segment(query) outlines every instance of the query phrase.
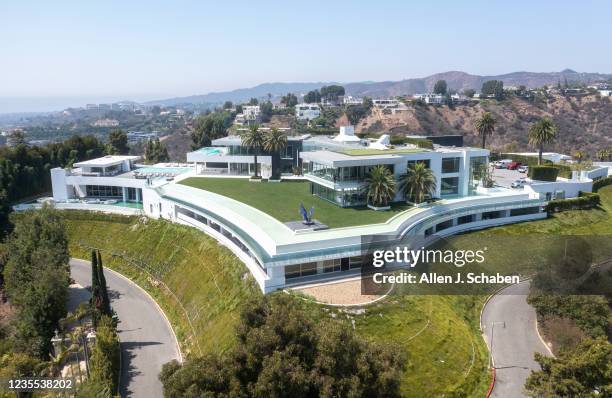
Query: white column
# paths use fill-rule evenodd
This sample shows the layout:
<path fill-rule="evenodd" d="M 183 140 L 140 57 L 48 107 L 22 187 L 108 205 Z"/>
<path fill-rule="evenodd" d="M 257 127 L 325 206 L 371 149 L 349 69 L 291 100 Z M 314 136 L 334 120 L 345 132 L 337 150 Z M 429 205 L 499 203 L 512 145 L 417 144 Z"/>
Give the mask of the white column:
<path fill-rule="evenodd" d="M 123 187 L 122 188 L 122 200 L 123 202 L 127 202 L 128 201 L 128 197 L 127 190 L 129 188 Z"/>

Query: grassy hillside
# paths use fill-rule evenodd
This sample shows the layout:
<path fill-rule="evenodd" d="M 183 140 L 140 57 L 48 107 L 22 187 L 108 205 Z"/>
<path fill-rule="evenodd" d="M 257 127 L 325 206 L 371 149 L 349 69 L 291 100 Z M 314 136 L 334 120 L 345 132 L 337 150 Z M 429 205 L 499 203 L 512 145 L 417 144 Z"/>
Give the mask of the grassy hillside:
<path fill-rule="evenodd" d="M 244 265 L 226 248 L 217 244 L 213 239 L 194 229 L 161 221 L 131 217 L 100 215 L 87 212 L 64 212 L 69 236 L 69 247 L 73 257 L 88 259 L 90 246 L 102 249 L 104 264 L 130 277 L 155 297 L 171 320 L 184 352 L 194 352 L 223 351 L 233 344 L 233 333 L 239 311 L 250 296 L 261 294 Z"/>

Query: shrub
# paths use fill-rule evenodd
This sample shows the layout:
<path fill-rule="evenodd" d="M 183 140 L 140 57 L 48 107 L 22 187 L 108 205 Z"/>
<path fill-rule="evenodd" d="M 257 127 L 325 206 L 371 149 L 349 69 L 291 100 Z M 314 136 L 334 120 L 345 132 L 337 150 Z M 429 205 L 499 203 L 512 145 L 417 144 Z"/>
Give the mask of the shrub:
<path fill-rule="evenodd" d="M 395 135 L 390 137 L 390 143 L 393 145 L 411 144 L 415 145 L 420 148 L 433 149 L 433 141 L 424 138 L 420 138 L 408 137 L 399 135 Z"/>
<path fill-rule="evenodd" d="M 552 182 L 556 181 L 559 171 L 558 167 L 550 166 L 534 166 L 529 168 L 528 174 L 531 179 L 541 181 L 548 181 Z"/>
<path fill-rule="evenodd" d="M 602 178 L 598 180 L 593 183 L 592 191 L 596 193 L 599 189 L 605 187 L 603 186 L 611 185 L 612 183 L 612 176 L 610 176 L 608 177 Z"/>
<path fill-rule="evenodd" d="M 599 206 L 600 202 L 600 195 L 596 193 L 580 193 L 580 196 L 576 198 L 553 200 L 547 203 L 547 211 L 551 213 L 559 212 L 569 210 L 579 210 L 590 209 Z"/>
<path fill-rule="evenodd" d="M 112 319 L 103 315 L 96 330 L 96 342 L 92 351 L 91 364 L 91 373 L 90 382 L 96 385 L 103 386 L 106 391 L 115 392 L 117 389 L 117 384 L 119 372 L 119 367 L 120 345 Z"/>

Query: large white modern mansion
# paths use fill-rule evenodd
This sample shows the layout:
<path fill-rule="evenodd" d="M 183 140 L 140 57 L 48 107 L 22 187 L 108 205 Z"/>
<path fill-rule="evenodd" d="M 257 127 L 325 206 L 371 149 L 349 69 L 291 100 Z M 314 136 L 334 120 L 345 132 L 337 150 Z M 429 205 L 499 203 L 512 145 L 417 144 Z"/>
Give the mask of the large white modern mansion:
<path fill-rule="evenodd" d="M 575 179 L 554 183 L 531 184 L 523 189 L 483 188 L 476 171 L 489 164 L 488 151 L 483 149 L 434 145 L 426 149 L 413 145 L 392 146 L 385 135 L 375 142 L 358 138 L 348 125 L 336 137 L 318 136 L 291 136 L 282 154 L 258 154 L 260 170 L 264 177 L 272 176 L 274 168 L 278 168 L 279 174 L 308 181 L 312 195 L 341 207 L 362 206 L 366 203 L 363 189 L 370 167 L 384 164 L 398 180 L 412 163 L 421 162 L 432 170 L 437 182 L 435 191 L 430 196 L 436 199 L 434 203 L 415 206 L 392 217 L 384 223 L 341 228 L 319 229 L 300 226 L 296 203 L 296 223 L 284 223 L 261 211 L 236 200 L 178 183 L 186 177 L 215 178 L 221 176 L 246 177 L 252 174 L 254 157 L 251 151 L 241 145 L 240 136 L 223 138 L 213 141 L 213 145 L 187 154 L 188 164 L 163 164 L 141 167 L 136 156 L 109 156 L 78 163 L 69 169 L 52 169 L 53 197 L 57 207 L 139 213 L 191 226 L 205 232 L 232 250 L 247 266 L 263 291 L 268 292 L 288 286 L 353 275 L 361 267 L 364 236 L 386 235 L 408 244 L 411 237 L 417 238 L 451 235 L 462 231 L 547 217 L 544 204 L 550 199 L 575 196 L 578 191 L 591 191 L 592 181 L 589 175 L 576 175 Z M 405 201 L 399 192 L 394 200 Z"/>

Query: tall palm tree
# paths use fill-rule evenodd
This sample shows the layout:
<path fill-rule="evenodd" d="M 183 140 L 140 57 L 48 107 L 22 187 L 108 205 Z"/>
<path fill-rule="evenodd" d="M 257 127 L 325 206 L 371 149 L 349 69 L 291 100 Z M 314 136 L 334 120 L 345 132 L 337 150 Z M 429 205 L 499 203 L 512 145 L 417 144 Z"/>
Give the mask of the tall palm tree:
<path fill-rule="evenodd" d="M 431 169 L 427 168 L 424 163 L 417 162 L 409 167 L 406 174 L 402 176 L 399 185 L 399 189 L 404 195 L 406 199 L 412 198 L 415 204 L 421 203 L 424 199 L 426 194 L 432 194 L 436 188 L 436 180 L 434 174 Z"/>
<path fill-rule="evenodd" d="M 546 117 L 531 125 L 529 128 L 528 137 L 529 135 L 529 143 L 539 148 L 538 164 L 541 165 L 542 163 L 542 158 L 543 148 L 544 144 L 550 143 L 556 136 L 556 132 L 557 130 L 555 125 L 551 119 Z"/>
<path fill-rule="evenodd" d="M 257 158 L 258 154 L 261 150 L 264 144 L 265 137 L 264 133 L 260 130 L 258 125 L 256 124 L 250 126 L 248 131 L 241 136 L 242 145 L 252 150 L 254 157 L 254 177 L 257 178 L 258 176 L 258 162 Z"/>
<path fill-rule="evenodd" d="M 265 135 L 263 148 L 268 152 L 272 153 L 272 178 L 277 180 L 280 176 L 279 174 L 280 165 L 275 163 L 280 162 L 280 152 L 284 150 L 287 146 L 287 135 L 280 131 L 275 127 L 274 127 Z"/>
<path fill-rule="evenodd" d="M 366 179 L 367 201 L 377 207 L 385 206 L 395 197 L 395 189 L 396 183 L 392 173 L 388 168 L 382 165 L 377 165 L 371 169 Z"/>
<path fill-rule="evenodd" d="M 492 135 L 495 129 L 496 121 L 490 112 L 485 112 L 475 123 L 476 130 L 478 134 L 482 139 L 482 147 L 484 150 L 486 143 L 486 137 Z"/>
<path fill-rule="evenodd" d="M 573 155 L 573 157 L 578 161 L 576 162 L 581 163 L 585 155 L 583 151 L 579 150 L 576 150 Z"/>

